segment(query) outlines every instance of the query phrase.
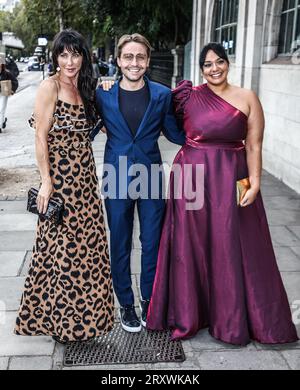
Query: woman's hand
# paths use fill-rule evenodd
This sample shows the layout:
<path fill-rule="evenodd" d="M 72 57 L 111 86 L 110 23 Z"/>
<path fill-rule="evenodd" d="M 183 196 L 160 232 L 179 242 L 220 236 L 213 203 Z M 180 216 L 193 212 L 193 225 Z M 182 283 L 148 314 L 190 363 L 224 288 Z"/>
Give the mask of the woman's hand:
<path fill-rule="evenodd" d="M 101 132 L 106 133 L 107 133 L 107 131 L 104 125 L 100 130 Z"/>
<path fill-rule="evenodd" d="M 246 207 L 252 204 L 256 199 L 257 195 L 260 189 L 250 188 L 246 193 L 242 200 L 240 204 L 241 207 Z"/>
<path fill-rule="evenodd" d="M 53 192 L 53 186 L 50 178 L 49 180 L 43 181 L 38 193 L 37 200 L 37 206 L 39 213 L 45 214 L 47 210 L 49 200 Z"/>
<path fill-rule="evenodd" d="M 100 86 L 101 87 L 102 87 L 104 91 L 109 91 L 112 87 L 114 85 L 115 81 L 111 80 L 104 80 L 106 81 L 101 81 Z"/>

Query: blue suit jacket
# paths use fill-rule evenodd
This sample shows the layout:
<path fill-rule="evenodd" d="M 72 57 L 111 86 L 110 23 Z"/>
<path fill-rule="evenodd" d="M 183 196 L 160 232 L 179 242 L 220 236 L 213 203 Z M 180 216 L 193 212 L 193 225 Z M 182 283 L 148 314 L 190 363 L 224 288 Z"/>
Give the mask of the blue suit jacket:
<path fill-rule="evenodd" d="M 104 163 L 118 164 L 119 156 L 127 156 L 129 163 L 139 163 L 147 165 L 154 163 L 161 163 L 161 157 L 158 145 L 158 139 L 161 131 L 172 142 L 181 145 L 185 143 L 185 135 L 183 131 L 178 129 L 175 118 L 173 114 L 171 90 L 164 86 L 146 79 L 148 83 L 150 92 L 150 101 L 143 119 L 135 135 L 133 135 L 122 114 L 119 107 L 119 81 L 108 92 L 99 87 L 97 91 L 97 105 L 107 131 L 107 140 L 105 148 Z"/>
<path fill-rule="evenodd" d="M 114 86 L 108 91 L 104 91 L 101 87 L 97 89 L 96 95 L 98 108 L 107 131 L 107 141 L 105 146 L 104 161 L 105 164 L 111 164 L 117 168 L 119 166 L 119 156 L 127 156 L 127 169 L 134 164 L 143 164 L 148 171 L 152 164 L 162 164 L 158 141 L 161 131 L 172 142 L 181 145 L 185 144 L 185 135 L 183 131 L 178 129 L 176 120 L 173 114 L 171 89 L 144 78 L 148 82 L 150 94 L 150 101 L 143 119 L 135 135 L 133 135 L 119 108 L 119 82 L 116 82 Z M 117 169 L 117 187 L 119 187 L 119 173 Z M 130 177 L 127 177 L 127 184 L 131 181 Z"/>

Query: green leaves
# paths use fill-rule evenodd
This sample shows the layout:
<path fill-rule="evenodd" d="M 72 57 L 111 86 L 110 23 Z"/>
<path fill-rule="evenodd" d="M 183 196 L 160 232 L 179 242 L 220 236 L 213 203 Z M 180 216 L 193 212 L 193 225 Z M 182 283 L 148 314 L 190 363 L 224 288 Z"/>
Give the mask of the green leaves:
<path fill-rule="evenodd" d="M 104 44 L 108 37 L 118 37 L 126 33 L 138 32 L 145 35 L 155 47 L 172 47 L 177 44 L 186 42 L 190 31 L 192 18 L 192 6 L 193 0 L 76 0 L 22 0 L 12 14 L 5 12 L 0 12 L 0 27 L 2 31 L 13 31 L 23 42 L 28 50 L 32 51 L 37 44 L 37 36 L 43 34 L 54 36 L 60 29 L 71 27 L 79 31 L 98 47 Z"/>

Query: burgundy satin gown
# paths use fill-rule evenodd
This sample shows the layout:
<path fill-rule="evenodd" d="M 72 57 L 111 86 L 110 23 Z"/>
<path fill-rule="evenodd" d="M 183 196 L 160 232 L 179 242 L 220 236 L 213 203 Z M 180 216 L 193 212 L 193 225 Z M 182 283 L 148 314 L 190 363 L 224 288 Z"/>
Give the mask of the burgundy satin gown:
<path fill-rule="evenodd" d="M 206 84 L 193 88 L 190 81 L 182 81 L 173 93 L 176 116 L 182 119 L 187 139 L 186 143 L 177 154 L 174 163 L 181 164 L 204 164 L 204 207 L 196 211 L 186 210 L 186 199 L 177 200 L 172 196 L 174 176 L 170 176 L 170 198 L 167 203 L 165 219 L 161 238 L 156 275 L 147 320 L 147 328 L 153 330 L 172 329 L 172 339 L 185 339 L 194 336 L 200 329 L 208 327 L 211 335 L 224 342 L 245 346 L 251 339 L 263 343 L 281 343 L 296 342 L 298 338 L 292 319 L 288 300 L 276 262 L 261 194 L 259 193 L 255 202 L 246 208 L 238 207 L 236 203 L 236 181 L 248 176 L 245 148 L 243 142 L 247 134 L 247 116 L 210 90 Z"/>

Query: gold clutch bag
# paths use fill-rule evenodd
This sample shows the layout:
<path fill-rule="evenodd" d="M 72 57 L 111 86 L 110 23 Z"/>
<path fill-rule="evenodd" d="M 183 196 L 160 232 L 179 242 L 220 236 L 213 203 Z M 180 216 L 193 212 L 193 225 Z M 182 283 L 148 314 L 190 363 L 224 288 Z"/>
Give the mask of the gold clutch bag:
<path fill-rule="evenodd" d="M 249 178 L 245 178 L 236 182 L 236 189 L 237 201 L 237 205 L 241 205 L 240 204 L 244 197 L 246 193 L 250 188 L 251 187 L 250 184 Z"/>

